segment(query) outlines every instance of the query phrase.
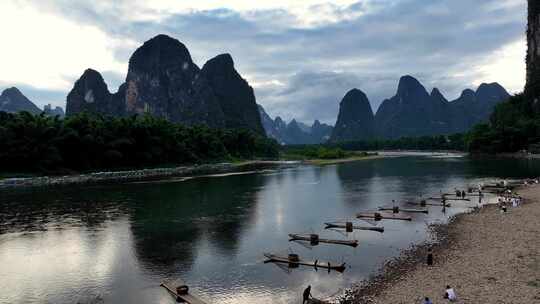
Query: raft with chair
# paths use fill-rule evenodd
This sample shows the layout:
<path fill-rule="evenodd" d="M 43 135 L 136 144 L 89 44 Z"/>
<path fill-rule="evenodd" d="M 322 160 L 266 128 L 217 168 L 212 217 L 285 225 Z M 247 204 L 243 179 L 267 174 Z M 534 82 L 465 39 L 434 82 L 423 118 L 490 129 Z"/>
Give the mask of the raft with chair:
<path fill-rule="evenodd" d="M 183 281 L 179 280 L 169 282 L 163 282 L 159 285 L 163 287 L 175 298 L 176 302 L 184 302 L 190 304 L 208 304 L 189 292 L 189 288 Z"/>
<path fill-rule="evenodd" d="M 409 201 L 411 202 L 406 202 L 406 204 L 412 205 L 423 206 L 421 207 L 428 206 L 443 206 L 443 203 L 437 203 L 427 202 L 424 200 L 420 202 L 415 202 Z M 445 205 L 444 203 L 444 207 L 451 207 L 451 205 L 450 203 L 446 203 Z"/>
<path fill-rule="evenodd" d="M 430 212 L 426 209 L 416 209 L 406 208 L 402 208 L 395 206 L 397 207 L 379 207 L 378 210 L 383 211 L 391 211 L 394 213 L 398 213 L 402 212 L 409 213 L 423 213 L 427 214 Z"/>
<path fill-rule="evenodd" d="M 346 268 L 346 263 L 340 263 L 342 264 L 327 262 L 323 262 L 318 260 L 312 261 L 307 261 L 303 260 L 296 254 L 290 254 L 287 256 L 281 256 L 269 253 L 265 253 L 264 255 L 267 259 L 264 263 L 279 263 L 288 264 L 288 268 L 296 268 L 300 266 L 309 266 L 313 267 L 317 270 L 319 268 L 326 269 L 329 271 L 333 270 L 340 272 L 344 272 Z"/>
<path fill-rule="evenodd" d="M 357 213 L 356 216 L 358 218 L 368 218 L 376 220 L 374 221 L 387 220 L 399 220 L 412 221 L 412 217 L 393 213 L 370 212 L 360 212 L 362 213 Z"/>
<path fill-rule="evenodd" d="M 490 185 L 483 185 L 482 188 L 485 189 L 504 189 L 502 190 L 508 189 L 512 189 L 516 187 L 516 185 L 508 184 L 505 187 L 503 184 L 497 185 L 492 184 Z"/>
<path fill-rule="evenodd" d="M 470 201 L 470 199 L 469 198 L 453 197 L 429 197 L 428 200 L 446 200 L 463 201 Z"/>
<path fill-rule="evenodd" d="M 289 241 L 309 241 L 311 245 L 317 245 L 320 243 L 332 244 L 339 245 L 345 245 L 355 247 L 359 246 L 358 245 L 358 240 L 338 240 L 319 238 L 319 234 L 289 234 Z"/>
<path fill-rule="evenodd" d="M 361 226 L 355 225 L 351 222 L 339 223 L 340 222 L 336 223 L 325 223 L 325 229 L 344 229 L 348 232 L 353 232 L 353 230 L 359 230 L 374 231 L 382 233 L 384 232 L 384 227 L 366 226 Z"/>

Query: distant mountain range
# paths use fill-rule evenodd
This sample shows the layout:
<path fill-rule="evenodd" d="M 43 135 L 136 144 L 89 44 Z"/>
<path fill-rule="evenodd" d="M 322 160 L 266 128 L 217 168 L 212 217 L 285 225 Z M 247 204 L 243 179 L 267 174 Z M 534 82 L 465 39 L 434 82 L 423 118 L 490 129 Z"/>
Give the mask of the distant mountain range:
<path fill-rule="evenodd" d="M 264 134 L 253 90 L 235 69 L 232 57 L 228 54 L 223 54 L 209 60 L 201 69 L 194 63 L 186 46 L 179 41 L 166 35 L 159 35 L 146 42 L 134 52 L 130 59 L 126 80 L 115 93 L 111 93 L 99 72 L 88 68 L 77 81 L 67 97 L 66 112 L 68 116 L 84 111 L 119 116 L 148 113 L 152 115 L 188 125 L 201 124 L 219 128 L 245 128 Z"/>
<path fill-rule="evenodd" d="M 273 119 L 269 116 L 261 105 L 258 105 L 261 120 L 267 136 L 276 139 L 281 145 L 302 144 L 319 144 L 328 141 L 332 132 L 333 127 L 327 124 L 321 123 L 317 120 L 310 126 L 292 119 L 289 123 L 285 123 L 279 116 Z"/>
<path fill-rule="evenodd" d="M 66 100 L 66 115 L 71 115 L 82 112 L 92 112 L 115 116 L 127 116 L 146 113 L 187 125 L 202 124 L 219 128 L 246 128 L 276 139 L 281 144 L 313 144 L 331 142 L 366 140 L 377 138 L 392 139 L 408 136 L 412 137 L 428 135 L 450 134 L 468 131 L 476 123 L 487 121 L 496 104 L 510 98 L 508 92 L 498 83 L 481 84 L 476 91 L 468 89 L 463 91 L 460 97 L 453 101 L 448 101 L 436 87 L 429 93 L 419 81 L 411 76 L 401 76 L 395 96 L 382 102 L 376 113 L 373 112 L 367 95 L 357 89 L 351 89 L 341 100 L 335 127 L 316 121 L 310 126 L 292 119 L 288 124 L 279 117 L 271 118 L 257 102 L 253 90 L 246 80 L 236 71 L 232 57 L 228 54 L 219 55 L 207 61 L 201 69 L 194 63 L 186 46 L 179 41 L 166 35 L 158 35 L 142 44 L 131 56 L 125 82 L 112 94 L 100 73 L 88 68 L 75 83 Z M 63 110 L 57 106 L 54 110 L 49 104 L 42 111 L 16 88 L 8 88 L 0 96 L 0 111 L 12 112 L 25 111 L 36 114 L 44 112 L 48 115 L 63 115 Z"/>
<path fill-rule="evenodd" d="M 8 112 L 12 113 L 21 111 L 25 111 L 29 112 L 33 114 L 38 114 L 42 112 L 36 105 L 20 92 L 20 90 L 14 87 L 10 87 L 12 88 L 5 89 L 0 96 L 0 111 Z"/>
<path fill-rule="evenodd" d="M 412 137 L 458 133 L 467 131 L 475 124 L 487 121 L 497 103 L 507 100 L 511 96 L 499 83 L 481 84 L 476 91 L 468 89 L 464 90 L 459 98 L 449 102 L 436 87 L 429 94 L 423 85 L 416 79 L 411 76 L 402 76 L 399 82 L 396 96 L 385 100 L 374 115 L 366 95 L 358 89 L 354 89 L 348 92 L 340 103 L 340 108 L 336 124 L 330 140 L 332 142 L 363 140 L 377 138 L 394 139 L 402 137 Z"/>
<path fill-rule="evenodd" d="M 0 111 L 2 111 L 10 113 L 14 113 L 24 111 L 34 114 L 40 114 L 43 112 L 47 115 L 53 116 L 57 115 L 63 117 L 65 113 L 61 107 L 55 107 L 54 110 L 50 104 L 45 106 L 43 110 L 39 109 L 34 103 L 21 93 L 21 91 L 15 87 L 10 87 L 12 88 L 5 89 L 0 96 Z"/>

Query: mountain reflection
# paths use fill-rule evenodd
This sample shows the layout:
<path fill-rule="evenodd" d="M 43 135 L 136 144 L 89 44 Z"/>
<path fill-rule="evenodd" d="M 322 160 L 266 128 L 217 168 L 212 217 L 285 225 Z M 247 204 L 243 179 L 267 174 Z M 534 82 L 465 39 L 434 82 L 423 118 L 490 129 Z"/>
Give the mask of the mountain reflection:
<path fill-rule="evenodd" d="M 214 245 L 220 254 L 227 255 L 236 255 L 238 239 L 242 232 L 243 227 L 248 224 L 253 215 L 254 195 L 251 191 L 262 186 L 265 176 L 257 175 L 238 175 L 224 178 L 206 178 L 186 181 L 178 183 L 141 184 L 134 190 L 133 194 L 136 198 L 136 202 L 131 219 L 136 251 L 139 260 L 144 264 L 149 264 L 148 269 L 155 269 L 155 265 L 163 269 L 170 269 L 170 265 L 175 265 L 188 271 L 194 259 L 194 253 L 201 239 L 207 240 Z"/>

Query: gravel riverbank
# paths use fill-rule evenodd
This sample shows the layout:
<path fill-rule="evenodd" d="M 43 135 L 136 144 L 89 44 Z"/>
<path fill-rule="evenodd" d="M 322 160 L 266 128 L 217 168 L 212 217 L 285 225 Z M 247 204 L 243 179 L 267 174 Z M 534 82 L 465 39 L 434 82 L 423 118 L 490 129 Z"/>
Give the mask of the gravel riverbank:
<path fill-rule="evenodd" d="M 448 303 L 443 298 L 445 286 L 449 285 L 455 288 L 460 303 L 540 303 L 540 185 L 535 185 L 517 190 L 526 199 L 522 207 L 510 208 L 508 213 L 502 215 L 496 206 L 489 205 L 470 213 L 458 215 L 448 225 L 432 226 L 433 232 L 438 240 L 437 244 L 432 246 L 435 259 L 434 266 L 426 266 L 425 261 L 428 245 L 422 245 L 405 252 L 397 259 L 391 261 L 384 266 L 380 275 L 357 287 L 353 293 L 353 300 L 345 303 L 422 303 L 423 298 L 427 296 L 435 303 Z"/>
<path fill-rule="evenodd" d="M 281 166 L 292 165 L 296 162 L 270 161 L 248 161 L 239 163 L 227 163 L 207 164 L 175 167 L 169 168 L 160 168 L 133 170 L 99 172 L 61 176 L 48 176 L 17 178 L 8 178 L 0 179 L 0 190 L 5 189 L 37 187 L 57 186 L 64 185 L 87 184 L 116 183 L 157 180 L 171 178 L 213 174 L 221 174 L 235 172 L 241 172 L 266 169 Z"/>

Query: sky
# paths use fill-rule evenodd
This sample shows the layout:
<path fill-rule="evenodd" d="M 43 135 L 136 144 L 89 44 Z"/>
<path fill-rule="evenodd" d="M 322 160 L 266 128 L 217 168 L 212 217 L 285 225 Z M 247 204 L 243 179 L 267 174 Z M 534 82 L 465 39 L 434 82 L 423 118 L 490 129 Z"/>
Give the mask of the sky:
<path fill-rule="evenodd" d="M 526 0 L 516 0 L 256 0 L 146 0 L 89 1 L 67 0 L 1 0 L 0 5 L 0 90 L 14 85 L 40 107 L 48 103 L 64 107 L 67 94 L 85 69 L 92 68 L 101 72 L 111 92 L 115 92 L 126 77 L 129 58 L 136 48 L 157 34 L 167 34 L 183 42 L 188 48 L 195 62 L 201 67 L 208 60 L 221 53 L 230 53 L 234 59 L 236 68 L 254 89 L 257 100 L 272 117 L 279 116 L 288 121 L 293 118 L 310 124 L 314 119 L 333 124 L 337 116 L 340 100 L 350 89 L 357 88 L 366 93 L 375 112 L 383 100 L 395 94 L 400 76 L 411 75 L 420 80 L 429 92 L 435 86 L 450 100 L 457 98 L 464 88 L 475 88 L 482 83 L 498 82 L 513 94 L 521 91 L 525 83 L 525 56 Z"/>

